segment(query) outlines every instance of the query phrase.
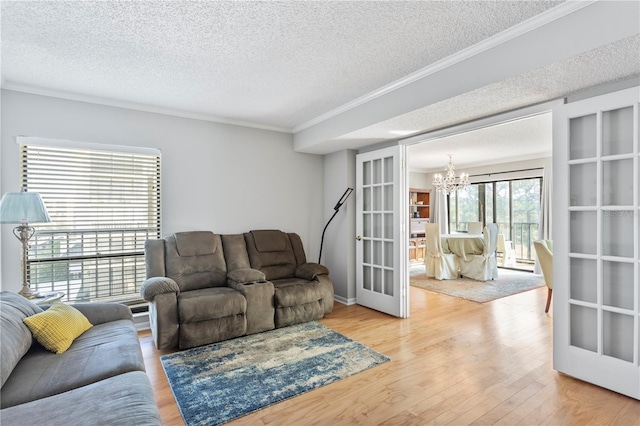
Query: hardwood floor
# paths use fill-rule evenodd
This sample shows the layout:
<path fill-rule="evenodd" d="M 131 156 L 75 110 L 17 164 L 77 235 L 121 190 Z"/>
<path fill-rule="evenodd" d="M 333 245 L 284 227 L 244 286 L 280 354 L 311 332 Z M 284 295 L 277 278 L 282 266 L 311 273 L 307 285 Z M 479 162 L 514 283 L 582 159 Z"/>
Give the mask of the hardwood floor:
<path fill-rule="evenodd" d="M 640 402 L 558 373 L 552 369 L 552 313 L 545 315 L 546 287 L 483 304 L 479 304 L 411 287 L 411 319 L 399 319 L 359 306 L 347 306 L 337 303 L 333 313 L 319 322 L 392 358 L 391 362 L 240 418 L 228 425 L 339 425 L 343 424 L 414 425 L 434 424 L 473 425 L 497 424 L 502 425 L 640 425 Z M 183 425 L 182 420 L 158 358 L 163 352 L 155 350 L 150 332 L 139 333 L 147 369 L 165 425 Z"/>

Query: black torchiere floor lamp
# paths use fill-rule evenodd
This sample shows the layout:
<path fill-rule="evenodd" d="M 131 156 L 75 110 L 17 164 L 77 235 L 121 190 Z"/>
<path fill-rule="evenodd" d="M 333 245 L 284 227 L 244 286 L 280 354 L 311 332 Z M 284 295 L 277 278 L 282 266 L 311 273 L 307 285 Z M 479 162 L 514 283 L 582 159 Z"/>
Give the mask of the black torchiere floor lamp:
<path fill-rule="evenodd" d="M 327 227 L 337 214 L 340 208 L 346 201 L 352 192 L 354 188 L 347 188 L 337 203 L 334 208 L 335 211 L 325 226 L 322 235 L 318 263 L 321 263 L 321 260 L 323 245 L 324 238 Z"/>

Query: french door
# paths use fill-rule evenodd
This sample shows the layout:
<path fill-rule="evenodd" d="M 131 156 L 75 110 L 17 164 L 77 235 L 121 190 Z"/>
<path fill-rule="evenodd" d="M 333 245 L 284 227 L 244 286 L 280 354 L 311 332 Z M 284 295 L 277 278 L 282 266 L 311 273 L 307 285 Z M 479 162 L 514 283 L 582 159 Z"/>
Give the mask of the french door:
<path fill-rule="evenodd" d="M 562 372 L 640 400 L 640 256 L 640 224 L 639 116 L 640 91 L 637 87 L 560 106 L 554 112 L 554 207 L 553 211 L 554 267 L 554 368 Z"/>
<path fill-rule="evenodd" d="M 405 146 L 395 146 L 371 152 L 357 155 L 356 162 L 356 233 L 356 299 L 358 304 L 396 316 L 405 318 L 409 316 L 409 293 L 407 287 L 408 242 L 405 229 L 408 216 L 406 194 L 406 172 L 403 166 L 404 160 Z"/>

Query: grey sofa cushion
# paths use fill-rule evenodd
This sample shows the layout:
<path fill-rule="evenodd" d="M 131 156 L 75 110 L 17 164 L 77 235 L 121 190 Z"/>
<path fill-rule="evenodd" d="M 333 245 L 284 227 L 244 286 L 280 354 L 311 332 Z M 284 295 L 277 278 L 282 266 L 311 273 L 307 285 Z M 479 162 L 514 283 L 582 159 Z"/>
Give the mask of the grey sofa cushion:
<path fill-rule="evenodd" d="M 162 424 L 149 381 L 145 373 L 136 371 L 123 374 L 60 394 L 4 409 L 0 413 L 4 425 L 56 425 L 75 426 L 98 425 L 121 426 L 153 426 Z"/>
<path fill-rule="evenodd" d="M 1 380 L 0 387 L 4 386 L 11 373 L 20 360 L 27 352 L 32 344 L 32 335 L 30 331 L 23 322 L 23 318 L 42 312 L 41 308 L 23 297 L 15 293 L 5 291 L 0 293 L 0 336 L 2 339 L 2 349 L 0 352 L 0 376 Z"/>
<path fill-rule="evenodd" d="M 29 351 L 16 366 L 3 387 L 0 403 L 3 408 L 54 395 L 130 371 L 144 371 L 144 363 L 135 327 L 131 320 L 119 320 L 94 326 L 78 337 L 67 351 L 62 354 L 53 354 L 35 343 Z"/>
<path fill-rule="evenodd" d="M 118 320 L 128 320 L 133 321 L 133 315 L 131 309 L 127 306 L 121 303 L 105 302 L 91 302 L 89 303 L 74 303 L 72 306 L 81 312 L 89 321 L 92 325 L 96 325 Z"/>

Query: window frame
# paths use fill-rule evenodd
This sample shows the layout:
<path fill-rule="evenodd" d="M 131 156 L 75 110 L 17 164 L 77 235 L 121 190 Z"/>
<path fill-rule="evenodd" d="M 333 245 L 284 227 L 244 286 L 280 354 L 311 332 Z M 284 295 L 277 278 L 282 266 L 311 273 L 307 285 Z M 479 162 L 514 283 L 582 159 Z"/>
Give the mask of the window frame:
<path fill-rule="evenodd" d="M 509 234 L 504 236 L 508 239 L 515 241 L 515 236 L 513 212 L 513 183 L 518 181 L 535 180 L 539 180 L 539 199 L 541 203 L 543 183 L 543 176 L 531 176 L 529 177 L 521 177 L 509 179 L 491 180 L 474 182 L 470 185 L 478 185 L 478 221 L 482 222 L 484 227 L 488 223 L 497 223 L 497 213 L 498 215 L 497 203 L 498 193 L 497 188 L 497 184 L 503 182 L 508 184 L 509 200 Z M 461 222 L 459 221 L 460 209 L 458 202 L 458 197 L 456 193 L 456 196 L 447 195 L 447 207 L 449 214 L 451 210 L 452 201 L 455 205 L 456 218 L 449 215 L 449 226 L 450 232 L 466 232 L 466 228 L 460 226 Z M 487 217 L 484 192 L 480 186 L 492 185 L 492 196 L 493 200 L 492 217 Z M 533 252 L 530 247 L 528 252 L 530 257 L 526 258 L 518 255 L 517 260 L 525 262 L 534 262 Z M 533 238 L 537 238 L 537 234 Z M 530 246 L 532 246 L 532 240 Z"/>
<path fill-rule="evenodd" d="M 20 164 L 20 183 L 26 190 L 39 193 L 48 207 L 52 222 L 35 224 L 36 231 L 30 242 L 30 249 L 27 260 L 27 276 L 33 290 L 42 292 L 61 291 L 65 293 L 63 300 L 74 302 L 115 301 L 134 304 L 141 302 L 140 287 L 146 277 L 144 258 L 144 242 L 150 238 L 160 238 L 162 233 L 161 202 L 161 152 L 157 149 L 87 143 L 28 137 L 18 137 Z"/>

